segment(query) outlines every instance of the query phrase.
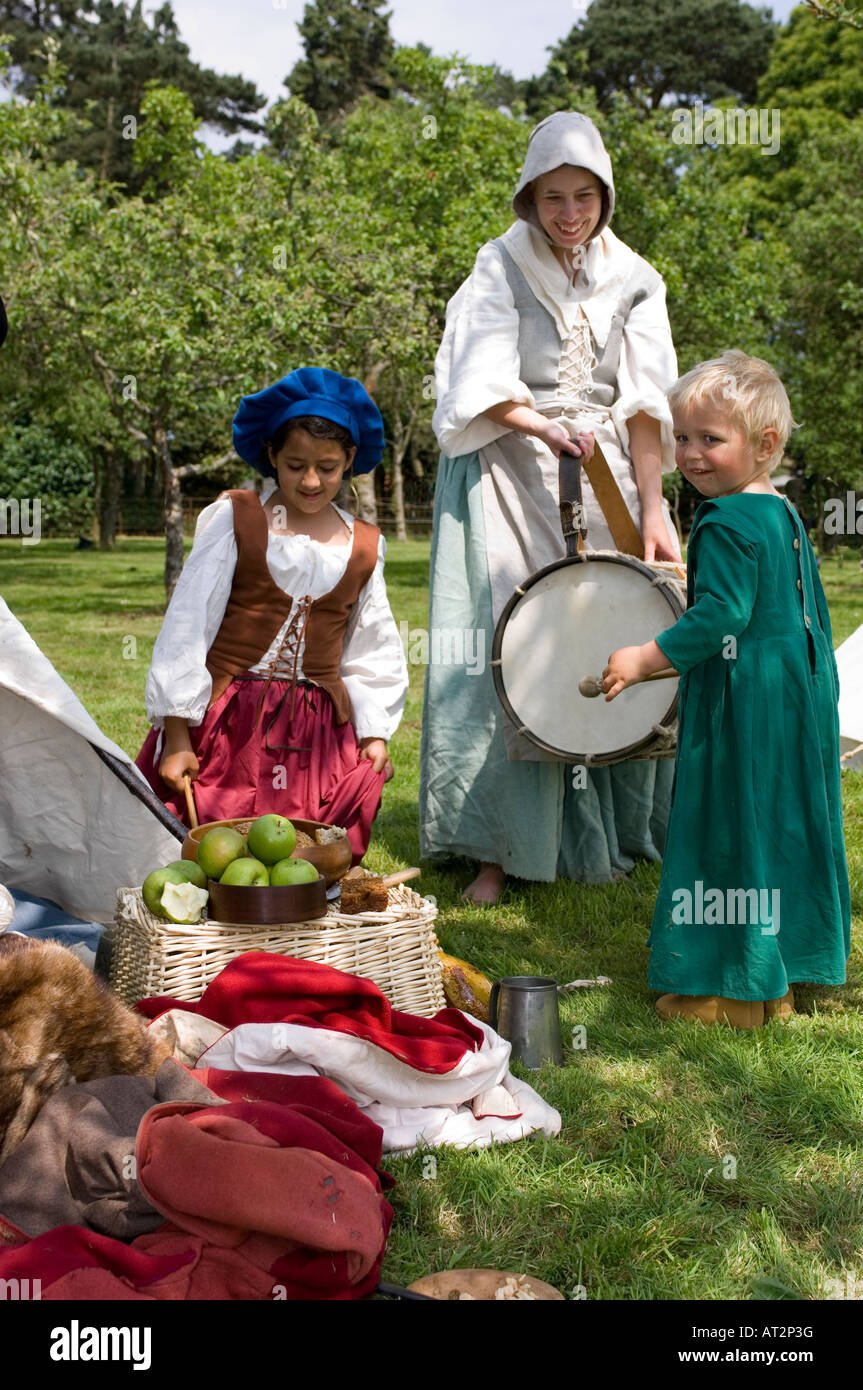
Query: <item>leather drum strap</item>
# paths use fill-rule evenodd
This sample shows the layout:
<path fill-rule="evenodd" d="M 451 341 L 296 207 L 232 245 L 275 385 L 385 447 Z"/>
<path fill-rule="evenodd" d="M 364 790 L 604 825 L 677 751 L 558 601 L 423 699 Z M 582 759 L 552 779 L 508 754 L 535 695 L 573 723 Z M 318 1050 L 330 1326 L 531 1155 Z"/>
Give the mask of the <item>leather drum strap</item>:
<path fill-rule="evenodd" d="M 561 525 L 566 546 L 567 557 L 572 557 L 583 550 L 586 532 L 581 489 L 581 473 L 582 459 L 561 450 L 559 457 L 559 492 Z"/>
<path fill-rule="evenodd" d="M 607 522 L 618 551 L 644 559 L 643 540 L 627 508 L 615 479 L 599 444 L 595 443 L 592 458 L 583 465 L 599 505 Z"/>
<path fill-rule="evenodd" d="M 592 458 L 583 465 L 599 505 L 608 524 L 616 549 L 620 552 L 640 558 L 644 556 L 643 540 L 626 506 L 619 488 L 600 446 L 595 442 Z M 561 522 L 568 558 L 582 551 L 587 530 L 584 517 L 580 475 L 583 460 L 561 451 L 559 458 L 559 489 Z"/>

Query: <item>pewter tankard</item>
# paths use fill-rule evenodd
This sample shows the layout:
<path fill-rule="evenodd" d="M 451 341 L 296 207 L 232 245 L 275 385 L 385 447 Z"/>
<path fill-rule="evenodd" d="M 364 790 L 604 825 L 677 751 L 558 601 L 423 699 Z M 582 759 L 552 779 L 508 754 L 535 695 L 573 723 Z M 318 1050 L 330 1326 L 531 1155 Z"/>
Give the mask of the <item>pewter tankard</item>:
<path fill-rule="evenodd" d="M 490 1024 L 499 1034 L 511 1042 L 512 1055 L 530 1069 L 538 1069 L 547 1060 L 561 1065 L 563 1058 L 558 1006 L 558 988 L 555 980 L 547 977 L 525 976 L 503 978 L 492 986 L 490 998 Z"/>

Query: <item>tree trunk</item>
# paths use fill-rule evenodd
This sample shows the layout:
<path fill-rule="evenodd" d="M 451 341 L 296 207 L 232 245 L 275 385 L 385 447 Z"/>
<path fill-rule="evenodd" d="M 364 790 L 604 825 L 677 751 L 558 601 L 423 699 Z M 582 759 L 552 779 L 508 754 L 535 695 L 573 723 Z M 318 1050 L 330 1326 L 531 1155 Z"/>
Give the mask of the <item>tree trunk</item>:
<path fill-rule="evenodd" d="M 401 540 L 407 540 L 407 534 L 404 503 L 404 491 L 402 466 L 400 456 L 398 460 L 394 459 L 393 466 L 393 502 L 396 524 L 396 539 Z"/>
<path fill-rule="evenodd" d="M 397 415 L 393 428 L 392 459 L 392 473 L 393 507 L 396 524 L 396 539 L 407 540 L 407 534 L 404 501 L 404 481 L 402 464 L 413 435 L 414 412 L 411 412 L 409 422 L 405 425 Z"/>
<path fill-rule="evenodd" d="M 166 547 L 164 577 L 167 598 L 169 602 L 183 566 L 183 526 L 181 485 L 174 466 L 165 429 L 160 423 L 155 429 L 154 436 L 162 468 L 165 504 L 164 509 Z"/>
<path fill-rule="evenodd" d="M 820 477 L 816 477 L 814 491 L 817 511 L 816 532 L 816 544 L 822 554 L 828 554 L 833 547 L 832 540 L 828 543 L 825 525 L 824 491 Z"/>
<path fill-rule="evenodd" d="M 113 549 L 116 537 L 121 490 L 121 471 L 117 466 L 117 460 L 112 450 L 103 449 L 101 453 L 100 483 L 98 501 L 99 548 L 105 550 Z"/>
<path fill-rule="evenodd" d="M 357 498 L 357 515 L 365 521 L 377 526 L 378 519 L 377 500 L 375 486 L 375 474 L 373 472 L 354 477 L 353 483 Z M 383 361 L 379 361 L 363 372 L 362 380 L 364 388 L 373 400 L 376 392 L 380 377 L 387 364 Z"/>
<path fill-rule="evenodd" d="M 354 483 L 358 500 L 358 516 L 363 520 L 377 526 L 378 517 L 374 478 L 374 472 L 355 476 Z"/>
<path fill-rule="evenodd" d="M 419 479 L 425 477 L 425 470 L 419 452 L 418 442 L 416 436 L 412 435 L 410 450 L 410 454 L 411 470 L 415 478 Z"/>
<path fill-rule="evenodd" d="M 106 182 L 108 178 L 110 157 L 115 137 L 114 126 L 116 111 L 116 101 L 113 90 L 108 98 L 108 102 L 103 149 L 99 174 L 100 182 Z M 116 85 L 119 62 L 116 47 L 112 53 L 111 66 L 112 85 Z"/>

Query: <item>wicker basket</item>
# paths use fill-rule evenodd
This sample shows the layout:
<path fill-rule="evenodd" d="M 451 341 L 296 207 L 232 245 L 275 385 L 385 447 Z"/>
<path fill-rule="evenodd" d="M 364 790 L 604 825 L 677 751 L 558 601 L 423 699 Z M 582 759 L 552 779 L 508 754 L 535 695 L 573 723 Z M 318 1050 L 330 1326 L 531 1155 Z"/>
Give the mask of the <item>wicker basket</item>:
<path fill-rule="evenodd" d="M 347 915 L 331 908 L 326 916 L 313 921 L 273 926 L 240 926 L 205 920 L 195 925 L 177 925 L 155 918 L 144 905 L 140 889 L 119 889 L 117 913 L 111 931 L 110 985 L 119 998 L 130 1004 L 151 996 L 165 995 L 190 1002 L 198 1001 L 207 986 L 231 960 L 246 951 L 262 950 L 328 964 L 345 972 L 372 979 L 396 1009 L 428 1017 L 446 1006 L 434 923 L 438 909 L 403 884 L 390 889 L 387 912 Z"/>

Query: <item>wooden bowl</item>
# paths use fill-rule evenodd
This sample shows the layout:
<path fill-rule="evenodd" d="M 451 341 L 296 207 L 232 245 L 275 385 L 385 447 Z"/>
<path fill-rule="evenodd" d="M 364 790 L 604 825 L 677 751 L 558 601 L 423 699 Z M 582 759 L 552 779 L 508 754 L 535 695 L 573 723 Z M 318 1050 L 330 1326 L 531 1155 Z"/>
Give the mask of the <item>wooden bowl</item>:
<path fill-rule="evenodd" d="M 323 875 L 319 875 L 316 881 L 301 884 L 265 887 L 222 884 L 214 880 L 207 881 L 210 897 L 207 914 L 212 920 L 241 925 L 275 925 L 316 919 L 325 916 L 327 911 L 326 886 Z"/>
<path fill-rule="evenodd" d="M 522 1276 L 510 1272 L 476 1268 L 472 1269 L 448 1270 L 420 1278 L 407 1286 L 410 1290 L 438 1300 L 457 1300 L 460 1293 L 470 1294 L 473 1300 L 510 1302 L 531 1300 L 497 1300 L 495 1296 L 496 1290 L 505 1286 L 507 1279 L 517 1279 Z M 524 1276 L 524 1285 L 533 1295 L 535 1301 L 564 1301 L 564 1295 L 552 1286 L 531 1276 Z"/>
<path fill-rule="evenodd" d="M 345 838 L 322 845 L 297 846 L 293 856 L 306 859 L 313 864 L 324 877 L 328 886 L 340 880 L 351 866 L 352 853 L 349 841 Z M 207 832 L 217 826 L 225 826 L 237 829 L 245 837 L 255 817 L 223 820 L 203 824 L 188 832 L 182 846 L 181 857 L 196 862 L 199 842 Z M 290 818 L 295 829 L 304 832 L 313 839 L 317 829 L 332 828 L 325 823 L 309 820 Z"/>

